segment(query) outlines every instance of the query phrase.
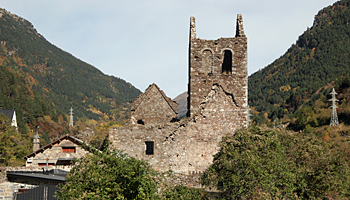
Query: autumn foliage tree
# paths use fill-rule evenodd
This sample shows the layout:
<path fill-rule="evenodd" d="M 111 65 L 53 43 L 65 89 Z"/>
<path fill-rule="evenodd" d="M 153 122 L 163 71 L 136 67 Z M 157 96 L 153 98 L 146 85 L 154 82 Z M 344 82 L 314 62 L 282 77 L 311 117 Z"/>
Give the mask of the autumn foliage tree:
<path fill-rule="evenodd" d="M 239 130 L 236 133 L 225 136 L 220 144 L 221 149 L 214 157 L 214 162 L 202 176 L 202 184 L 209 186 L 213 186 L 222 191 L 224 199 L 312 199 L 328 197 L 339 198 L 341 196 L 350 197 L 350 169 L 343 155 L 337 152 L 331 150 L 328 144 L 309 135 L 299 134 L 293 134 L 284 130 L 274 129 L 269 129 L 265 127 L 250 127 L 252 128 Z"/>
<path fill-rule="evenodd" d="M 111 151 L 106 148 L 106 150 L 102 152 L 96 151 L 96 152 L 78 160 L 77 161 L 75 166 L 68 175 L 66 184 L 62 186 L 62 190 L 60 194 L 60 199 L 155 199 L 157 196 L 157 183 L 155 179 L 154 172 L 149 164 L 144 161 L 131 157 L 119 151 Z"/>
<path fill-rule="evenodd" d="M 25 155 L 29 153 L 28 149 L 30 149 L 29 145 L 28 138 L 25 138 L 25 136 L 17 132 L 16 127 L 11 126 L 9 122 L 9 118 L 5 115 L 1 113 L 0 116 L 0 166 L 18 166 L 22 165 L 26 162 L 23 158 Z"/>

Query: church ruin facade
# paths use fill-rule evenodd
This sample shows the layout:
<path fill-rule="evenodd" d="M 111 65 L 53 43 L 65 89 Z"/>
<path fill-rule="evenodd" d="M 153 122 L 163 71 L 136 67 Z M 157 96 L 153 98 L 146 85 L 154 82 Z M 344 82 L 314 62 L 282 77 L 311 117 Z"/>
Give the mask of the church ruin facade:
<path fill-rule="evenodd" d="M 248 126 L 248 88 L 247 83 L 248 79 L 247 66 L 247 38 L 244 33 L 242 15 L 238 14 L 237 19 L 235 37 L 212 40 L 201 39 L 196 37 L 195 17 L 190 17 L 189 59 L 188 106 L 187 117 L 181 120 L 177 120 L 178 104 L 169 98 L 154 84 L 150 85 L 145 92 L 135 99 L 132 103 L 131 119 L 122 127 L 111 128 L 109 132 L 109 139 L 112 143 L 112 147 L 123 151 L 134 157 L 148 161 L 156 171 L 165 171 L 170 170 L 179 174 L 199 174 L 208 168 L 213 160 L 213 155 L 217 153 L 219 149 L 218 145 L 224 135 L 231 133 L 240 128 Z"/>

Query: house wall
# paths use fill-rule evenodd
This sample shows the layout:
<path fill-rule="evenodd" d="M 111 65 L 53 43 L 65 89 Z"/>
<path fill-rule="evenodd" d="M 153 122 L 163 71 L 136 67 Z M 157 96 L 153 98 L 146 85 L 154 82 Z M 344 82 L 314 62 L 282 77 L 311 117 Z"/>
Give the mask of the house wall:
<path fill-rule="evenodd" d="M 35 185 L 26 184 L 11 182 L 2 182 L 4 183 L 0 183 L 0 200 L 2 199 L 11 200 L 13 199 L 13 195 L 14 193 L 19 191 L 19 189 L 30 189 L 35 187 Z"/>
<path fill-rule="evenodd" d="M 57 165 L 57 160 L 60 158 L 80 158 L 84 156 L 89 152 L 78 145 L 70 141 L 70 140 L 65 139 L 61 141 L 48 148 L 44 149 L 40 152 L 29 158 L 26 163 L 26 167 L 36 167 L 41 163 L 46 163 L 46 159 L 48 158 L 48 163 L 54 163 L 54 165 Z M 68 145 L 77 148 L 75 153 L 63 153 L 62 150 L 63 145 Z M 29 159 L 32 159 L 32 162 L 28 162 Z"/>

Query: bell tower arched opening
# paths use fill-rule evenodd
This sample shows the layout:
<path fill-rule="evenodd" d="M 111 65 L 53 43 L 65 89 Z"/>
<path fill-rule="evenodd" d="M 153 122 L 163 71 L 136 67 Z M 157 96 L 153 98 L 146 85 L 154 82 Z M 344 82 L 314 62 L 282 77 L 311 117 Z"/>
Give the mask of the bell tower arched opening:
<path fill-rule="evenodd" d="M 224 57 L 222 65 L 222 74 L 232 74 L 232 52 L 229 50 L 225 50 L 224 53 Z"/>

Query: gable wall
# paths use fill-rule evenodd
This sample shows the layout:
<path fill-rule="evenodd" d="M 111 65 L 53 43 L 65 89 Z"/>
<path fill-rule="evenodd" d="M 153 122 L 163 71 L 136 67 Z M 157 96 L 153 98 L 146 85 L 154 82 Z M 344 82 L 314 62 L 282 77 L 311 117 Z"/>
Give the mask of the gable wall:
<path fill-rule="evenodd" d="M 80 158 L 84 156 L 89 153 L 89 152 L 84 149 L 78 145 L 71 142 L 70 140 L 64 139 L 59 143 L 52 146 L 38 153 L 31 157 L 32 161 L 33 162 L 29 163 L 27 158 L 26 167 L 37 167 L 39 163 L 46 163 L 46 158 L 50 158 L 49 159 L 48 163 L 53 163 L 56 165 L 58 159 L 61 158 Z M 71 145 L 76 147 L 76 152 L 74 153 L 63 153 L 61 144 L 67 142 L 74 144 L 73 145 Z"/>
<path fill-rule="evenodd" d="M 167 101 L 155 85 L 153 85 L 148 88 L 146 92 L 139 97 L 135 103 L 137 103 L 137 106 L 133 106 L 135 110 L 131 112 L 131 116 L 137 120 L 135 121 L 142 120 L 145 124 L 148 123 L 159 123 L 170 122 L 173 118 L 177 118 L 177 112 L 176 112 L 172 109 Z"/>

